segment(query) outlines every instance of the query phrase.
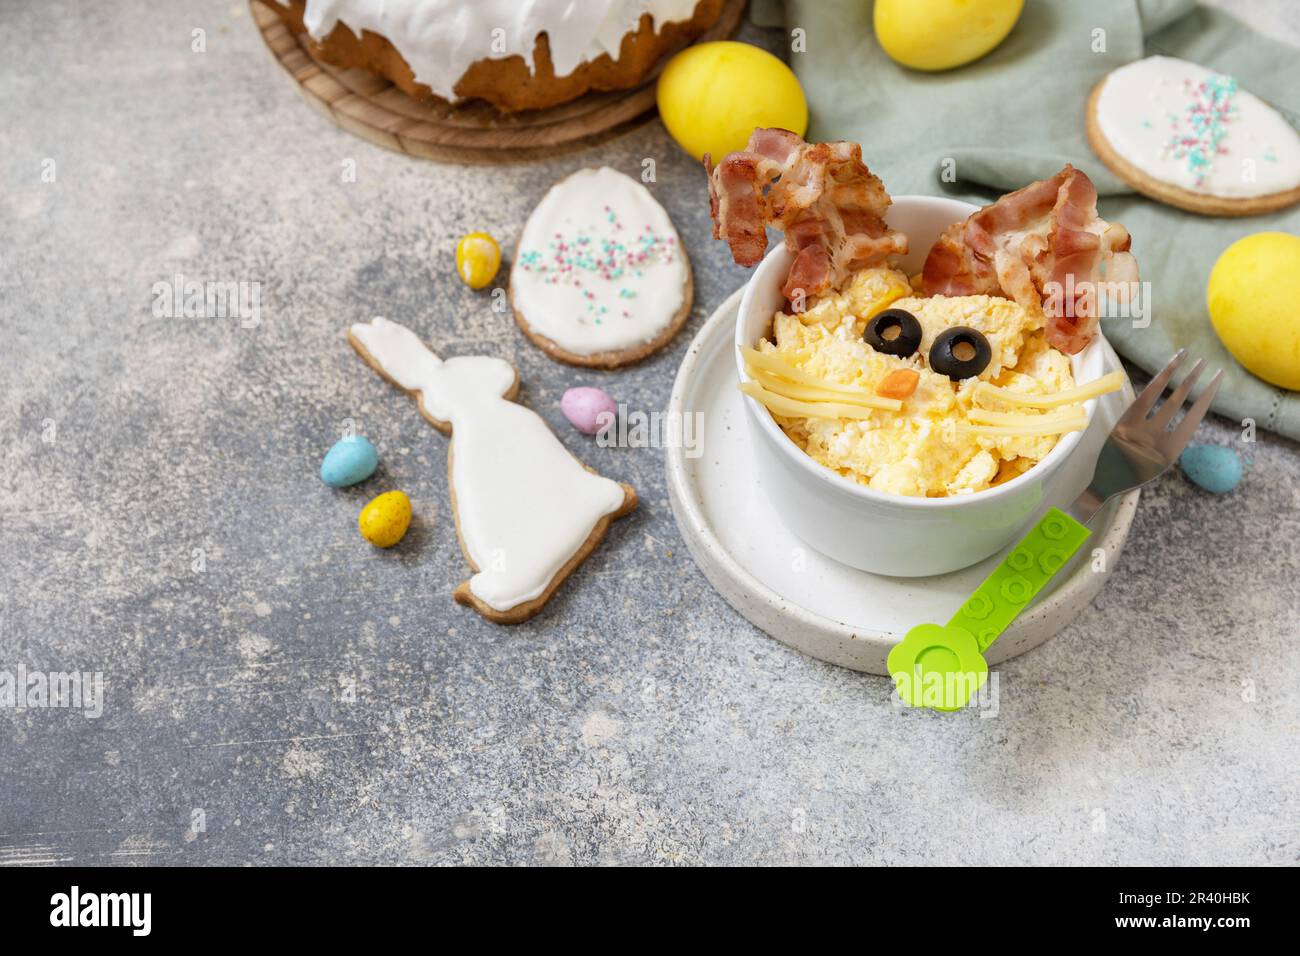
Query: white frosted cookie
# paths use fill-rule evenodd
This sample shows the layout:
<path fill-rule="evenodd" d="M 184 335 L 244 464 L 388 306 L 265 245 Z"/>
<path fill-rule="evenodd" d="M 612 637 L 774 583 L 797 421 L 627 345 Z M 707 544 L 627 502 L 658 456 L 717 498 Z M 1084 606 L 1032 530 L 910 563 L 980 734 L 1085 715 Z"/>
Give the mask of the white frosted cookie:
<path fill-rule="evenodd" d="M 1282 115 L 1229 77 L 1188 61 L 1154 55 L 1112 71 L 1094 90 L 1088 104 L 1087 130 L 1090 143 L 1108 167 L 1138 191 L 1178 207 L 1215 215 L 1249 215 L 1284 207 L 1300 200 L 1300 135 Z"/>
<path fill-rule="evenodd" d="M 633 488 L 596 474 L 571 455 L 538 414 L 513 401 L 518 385 L 516 370 L 506 361 L 490 356 L 462 356 L 444 360 L 428 349 L 410 329 L 382 318 L 350 326 L 347 339 L 360 356 L 386 379 L 418 399 L 423 416 L 438 429 L 453 436 L 449 458 L 451 503 L 463 552 L 475 574 L 456 588 L 453 597 L 495 623 L 519 623 L 538 613 L 568 575 L 600 544 L 612 520 L 633 511 L 638 501 Z"/>
<path fill-rule="evenodd" d="M 607 167 L 580 170 L 554 186 L 534 209 L 522 231 L 510 277 L 510 298 L 517 322 L 526 335 L 552 357 L 576 365 L 610 368 L 638 361 L 667 343 L 689 316 L 693 295 L 691 271 L 676 231 L 666 211 L 640 182 Z"/>

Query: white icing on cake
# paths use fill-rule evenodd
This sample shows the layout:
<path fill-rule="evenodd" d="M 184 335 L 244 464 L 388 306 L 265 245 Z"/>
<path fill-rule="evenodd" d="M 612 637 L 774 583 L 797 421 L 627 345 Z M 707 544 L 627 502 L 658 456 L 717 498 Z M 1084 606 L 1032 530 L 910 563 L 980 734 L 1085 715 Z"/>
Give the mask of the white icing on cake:
<path fill-rule="evenodd" d="M 1097 99 L 1096 120 L 1102 133 L 1116 153 L 1154 179 L 1198 193 L 1227 198 L 1246 198 L 1273 194 L 1300 186 L 1300 136 L 1285 118 L 1254 95 L 1238 87 L 1234 79 L 1181 59 L 1153 56 L 1122 66 L 1108 76 Z"/>
<path fill-rule="evenodd" d="M 624 35 L 637 29 L 642 14 L 650 13 L 657 31 L 666 23 L 691 19 L 698 0 L 451 0 L 306 0 L 304 23 L 312 39 L 324 40 L 340 20 L 359 36 L 363 29 L 387 38 L 410 66 L 417 80 L 445 99 L 455 100 L 454 86 L 473 63 L 485 59 L 504 59 L 518 54 L 534 69 L 533 54 L 537 36 L 545 31 L 556 77 L 569 75 L 581 64 L 607 53 L 617 59 Z"/>
<path fill-rule="evenodd" d="M 378 366 L 402 389 L 420 393 L 424 409 L 436 419 L 451 423 L 453 440 L 451 480 L 459 528 L 466 552 L 478 570 L 469 581 L 472 593 L 495 610 L 503 612 L 541 596 L 566 563 L 583 547 L 599 519 L 622 508 L 625 496 L 622 485 L 591 472 L 572 456 L 537 413 L 503 397 L 515 383 L 515 369 L 502 359 L 485 356 L 455 357 L 444 361 L 429 350 L 411 330 L 381 317 L 370 322 L 353 324 L 349 330 Z"/>
<path fill-rule="evenodd" d="M 530 327 L 572 354 L 583 355 L 630 349 L 652 341 L 668 327 L 684 304 L 688 271 L 677 233 L 666 211 L 642 184 L 608 167 L 580 170 L 553 187 L 530 215 L 521 236 L 510 279 L 513 305 Z"/>

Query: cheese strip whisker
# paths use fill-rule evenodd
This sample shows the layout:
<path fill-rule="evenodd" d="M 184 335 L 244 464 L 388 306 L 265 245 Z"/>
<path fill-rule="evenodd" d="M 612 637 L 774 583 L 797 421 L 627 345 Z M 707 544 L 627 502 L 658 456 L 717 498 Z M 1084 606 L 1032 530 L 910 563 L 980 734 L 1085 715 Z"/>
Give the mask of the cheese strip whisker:
<path fill-rule="evenodd" d="M 880 396 L 864 391 L 859 391 L 852 394 L 834 391 L 820 386 L 805 385 L 788 381 L 772 373 L 747 365 L 747 370 L 751 377 L 767 390 L 791 399 L 818 402 L 842 402 L 880 408 Z"/>
<path fill-rule="evenodd" d="M 1048 421 L 1036 426 L 980 425 L 962 423 L 960 427 L 965 433 L 980 437 L 1042 437 L 1083 430 L 1089 425 L 1086 416 L 1081 415 L 1075 419 Z"/>
<path fill-rule="evenodd" d="M 967 414 L 967 419 L 972 423 L 1018 427 L 1023 426 L 1036 426 L 1063 421 L 1072 421 L 1082 416 L 1086 419 L 1086 415 L 1081 406 L 1077 406 L 1043 414 L 1025 414 L 1010 412 L 1000 412 L 977 408 L 971 408 Z"/>
<path fill-rule="evenodd" d="M 774 414 L 789 418 L 870 419 L 876 410 L 898 411 L 901 407 L 901 401 L 879 398 L 875 400 L 878 404 L 875 408 L 862 405 L 828 402 L 808 402 L 791 399 L 768 390 L 756 382 L 746 382 L 739 385 L 741 391 L 760 402 Z"/>
<path fill-rule="evenodd" d="M 796 383 L 811 386 L 854 397 L 866 394 L 863 389 L 824 381 L 809 373 L 790 365 L 773 353 L 765 353 L 751 348 L 742 348 L 742 353 L 748 365 L 772 373 Z"/>
<path fill-rule="evenodd" d="M 974 397 L 978 399 L 986 397 L 1013 405 L 1026 407 L 1051 408 L 1081 403 L 1095 397 L 1122 389 L 1124 380 L 1123 373 L 1117 370 L 1084 385 L 1054 393 L 1043 395 L 1030 394 L 982 382 L 976 386 Z"/>

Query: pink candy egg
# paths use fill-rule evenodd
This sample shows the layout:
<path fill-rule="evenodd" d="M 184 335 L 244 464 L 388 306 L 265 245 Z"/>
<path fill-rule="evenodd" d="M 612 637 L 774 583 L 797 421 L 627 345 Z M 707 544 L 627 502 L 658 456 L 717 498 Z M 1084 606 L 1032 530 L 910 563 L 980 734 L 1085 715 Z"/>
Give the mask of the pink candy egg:
<path fill-rule="evenodd" d="M 589 387 L 569 388 L 562 397 L 561 406 L 563 414 L 574 427 L 585 434 L 593 435 L 600 431 L 606 421 L 612 421 L 617 414 L 617 407 L 614 399 L 601 389 Z M 603 413 L 608 413 L 609 419 L 602 417 Z"/>

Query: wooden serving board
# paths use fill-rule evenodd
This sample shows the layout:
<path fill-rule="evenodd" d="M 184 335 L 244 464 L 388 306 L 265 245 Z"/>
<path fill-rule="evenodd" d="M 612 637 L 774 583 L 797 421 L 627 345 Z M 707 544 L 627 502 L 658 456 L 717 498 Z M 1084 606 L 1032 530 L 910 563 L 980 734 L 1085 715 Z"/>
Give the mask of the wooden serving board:
<path fill-rule="evenodd" d="M 270 51 L 295 82 L 304 99 L 340 127 L 376 145 L 416 157 L 455 163 L 497 163 L 522 161 L 584 148 L 612 137 L 650 118 L 655 107 L 655 83 L 667 55 L 641 85 L 627 90 L 589 94 L 548 109 L 502 114 L 486 102 L 474 101 L 461 105 L 418 102 L 385 79 L 361 69 L 342 70 L 317 60 L 309 54 L 306 34 L 295 34 L 263 0 L 250 0 L 251 15 Z M 739 27 L 747 0 L 727 0 L 719 20 L 697 42 L 726 39 Z"/>

